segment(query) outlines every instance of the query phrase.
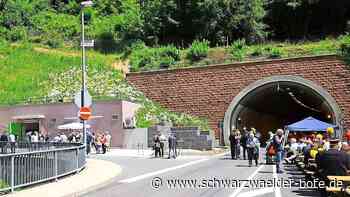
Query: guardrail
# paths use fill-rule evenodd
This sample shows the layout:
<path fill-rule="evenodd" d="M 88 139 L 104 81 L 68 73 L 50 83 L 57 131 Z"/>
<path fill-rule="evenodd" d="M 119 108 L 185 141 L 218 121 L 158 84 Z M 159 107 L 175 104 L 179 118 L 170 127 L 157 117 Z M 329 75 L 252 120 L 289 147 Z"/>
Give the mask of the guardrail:
<path fill-rule="evenodd" d="M 0 192 L 6 192 L 11 191 L 12 193 L 15 189 L 39 183 L 51 180 L 56 180 L 60 177 L 78 172 L 84 168 L 86 164 L 86 159 L 85 146 L 83 145 L 71 144 L 72 147 L 56 148 L 41 150 L 35 145 L 32 146 L 37 147 L 36 151 L 5 154 L 0 154 Z M 46 148 L 51 147 L 55 147 L 53 146 L 46 146 Z"/>
<path fill-rule="evenodd" d="M 78 143 L 72 143 L 52 142 L 28 142 L 24 141 L 14 142 L 8 142 L 0 141 L 0 154 L 17 153 L 29 152 L 33 151 L 46 150 L 52 150 L 60 148 L 73 147 L 79 146 L 82 144 Z"/>

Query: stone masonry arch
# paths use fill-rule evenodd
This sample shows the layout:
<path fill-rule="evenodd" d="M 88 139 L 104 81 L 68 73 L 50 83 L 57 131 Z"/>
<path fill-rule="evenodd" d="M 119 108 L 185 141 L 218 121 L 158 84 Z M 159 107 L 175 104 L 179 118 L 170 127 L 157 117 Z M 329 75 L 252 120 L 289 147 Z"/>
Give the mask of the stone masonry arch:
<path fill-rule="evenodd" d="M 341 117 L 341 111 L 337 103 L 333 97 L 323 88 L 315 83 L 311 81 L 298 76 L 288 75 L 279 75 L 270 77 L 258 80 L 252 83 L 246 87 L 234 97 L 225 113 L 224 122 L 224 129 L 223 127 L 224 134 L 224 138 L 225 144 L 229 144 L 228 137 L 232 128 L 234 128 L 232 121 L 237 119 L 238 113 L 237 108 L 242 99 L 250 93 L 258 88 L 267 84 L 279 82 L 290 82 L 300 84 L 309 88 L 313 90 L 319 94 L 323 98 L 324 98 L 327 103 L 332 110 L 334 114 L 334 124 L 340 125 Z M 340 135 L 342 134 L 337 134 Z"/>

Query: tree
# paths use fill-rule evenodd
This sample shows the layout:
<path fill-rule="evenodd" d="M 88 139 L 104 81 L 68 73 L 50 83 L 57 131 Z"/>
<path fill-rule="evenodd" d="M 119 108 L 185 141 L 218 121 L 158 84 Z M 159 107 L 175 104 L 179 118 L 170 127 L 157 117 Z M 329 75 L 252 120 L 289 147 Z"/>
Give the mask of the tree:
<path fill-rule="evenodd" d="M 231 42 L 240 38 L 245 38 L 249 42 L 257 42 L 263 40 L 267 35 L 265 31 L 266 26 L 263 22 L 263 18 L 265 17 L 264 2 L 263 0 L 252 0 L 248 1 L 242 0 L 205 0 L 201 5 L 203 13 L 201 21 L 203 22 L 203 37 L 207 37 L 213 43 L 217 43 L 222 44 Z"/>

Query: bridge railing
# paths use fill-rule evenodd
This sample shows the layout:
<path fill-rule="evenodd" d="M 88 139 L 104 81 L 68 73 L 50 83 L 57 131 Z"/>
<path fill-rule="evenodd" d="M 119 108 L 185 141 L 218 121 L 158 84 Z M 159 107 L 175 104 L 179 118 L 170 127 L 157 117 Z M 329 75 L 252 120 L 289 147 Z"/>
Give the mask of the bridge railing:
<path fill-rule="evenodd" d="M 60 177 L 70 174 L 78 172 L 84 168 L 86 164 L 85 146 L 83 145 L 71 144 L 71 147 L 57 147 L 53 148 L 51 145 L 46 147 L 47 149 L 45 150 L 36 149 L 29 152 L 22 152 L 6 154 L 0 154 L 0 192 L 14 191 L 15 189 L 39 183 L 51 180 L 56 180 Z M 51 146 L 52 150 L 47 148 Z M 68 146 L 68 144 L 64 145 Z"/>

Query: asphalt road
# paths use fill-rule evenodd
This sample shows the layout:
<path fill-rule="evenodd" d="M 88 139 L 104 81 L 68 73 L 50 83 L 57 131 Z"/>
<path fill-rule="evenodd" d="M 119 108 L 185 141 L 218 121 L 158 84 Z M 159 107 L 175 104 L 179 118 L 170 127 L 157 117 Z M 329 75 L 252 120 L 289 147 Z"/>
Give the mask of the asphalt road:
<path fill-rule="evenodd" d="M 276 174 L 274 165 L 267 165 L 261 164 L 258 166 L 249 167 L 247 160 L 231 160 L 228 155 L 212 156 L 185 156 L 175 159 L 162 159 L 135 157 L 123 157 L 117 156 L 99 155 L 94 157 L 114 162 L 120 165 L 124 171 L 111 183 L 106 186 L 85 195 L 87 197 L 106 197 L 125 196 L 136 197 L 149 196 L 162 197 L 193 196 L 208 197 L 212 196 L 219 197 L 250 197 L 254 196 L 275 197 L 319 196 L 319 193 L 312 189 L 302 187 L 302 182 L 304 176 L 294 166 L 284 166 L 285 173 L 281 174 Z M 284 186 L 278 185 L 272 186 L 266 184 L 273 184 L 273 180 L 284 180 Z"/>

